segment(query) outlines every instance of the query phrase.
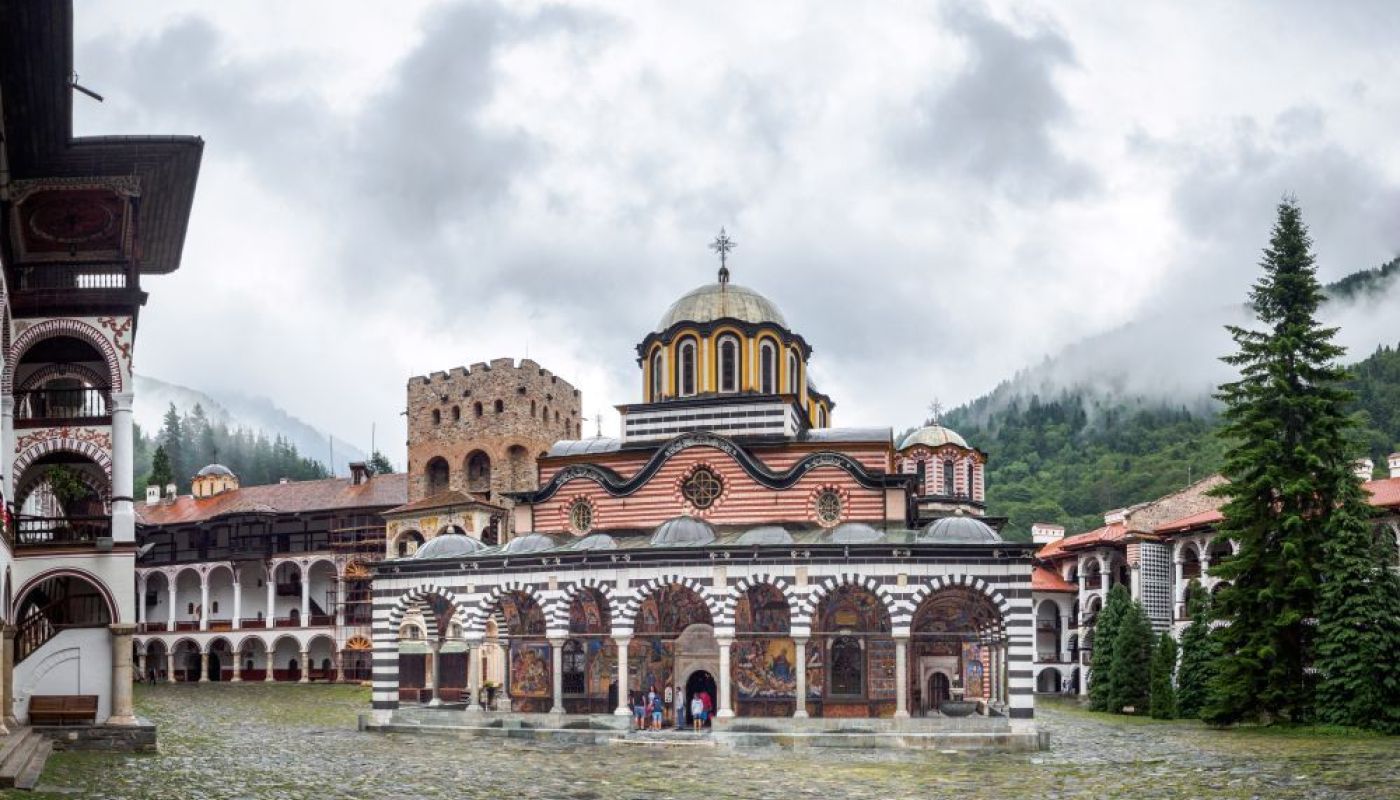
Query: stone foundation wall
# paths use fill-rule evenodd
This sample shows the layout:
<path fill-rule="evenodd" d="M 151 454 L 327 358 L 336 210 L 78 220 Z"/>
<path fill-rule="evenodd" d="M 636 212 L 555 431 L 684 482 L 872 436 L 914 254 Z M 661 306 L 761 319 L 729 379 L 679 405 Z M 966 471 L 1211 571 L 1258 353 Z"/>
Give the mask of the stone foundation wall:
<path fill-rule="evenodd" d="M 86 725 L 48 726 L 31 726 L 34 731 L 53 741 L 55 750 L 125 752 L 157 752 L 157 730 L 155 724 L 142 722 L 133 726 Z"/>

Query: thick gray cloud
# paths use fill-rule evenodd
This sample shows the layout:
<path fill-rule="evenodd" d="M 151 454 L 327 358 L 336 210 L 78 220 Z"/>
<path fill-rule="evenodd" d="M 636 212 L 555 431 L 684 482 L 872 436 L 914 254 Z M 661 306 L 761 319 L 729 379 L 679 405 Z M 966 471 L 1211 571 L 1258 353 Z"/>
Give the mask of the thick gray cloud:
<path fill-rule="evenodd" d="M 939 75 L 915 105 L 909 129 L 901 132 L 896 147 L 904 163 L 1000 186 L 1011 197 L 1027 203 L 1043 200 L 1045 196 L 1075 196 L 1094 187 L 1097 180 L 1089 166 L 1062 153 L 1053 138 L 1056 129 L 1071 118 L 1071 109 L 1054 81 L 1059 71 L 1076 63 L 1073 47 L 1062 34 L 1046 28 L 1023 34 L 978 6 L 959 3 L 943 15 L 949 30 L 966 45 L 966 62 L 950 82 Z"/>
<path fill-rule="evenodd" d="M 1396 200 L 1400 169 L 1388 123 L 1400 101 L 1400 73 L 1386 39 L 1308 6 L 1285 7 L 1283 23 L 1262 8 L 951 5 L 932 15 L 920 4 L 851 8 L 797 3 L 632 4 L 619 0 L 524 6 L 479 0 L 412 0 L 390 5 L 154 0 L 138 5 L 96 0 L 78 7 L 77 69 L 109 102 L 76 104 L 79 130 L 89 133 L 198 133 L 208 141 L 184 265 L 175 276 L 150 280 L 137 368 L 169 381 L 269 395 L 294 413 L 350 439 L 394 439 L 407 376 L 507 355 L 529 355 L 580 386 L 589 415 L 638 397 L 633 348 L 674 298 L 715 275 L 705 244 L 723 224 L 739 239 L 734 279 L 768 294 L 816 349 L 813 373 L 838 402 L 837 423 L 905 426 L 920 420 L 931 397 L 956 405 L 1072 342 L 1148 315 L 1216 323 L 1214 312 L 1244 297 L 1278 197 L 1290 190 L 1301 199 L 1328 277 L 1376 264 L 1400 251 Z M 235 348 L 215 359 L 190 346 L 192 330 L 236 331 Z M 1119 341 L 1113 363 L 1135 364 L 1131 346 Z"/>

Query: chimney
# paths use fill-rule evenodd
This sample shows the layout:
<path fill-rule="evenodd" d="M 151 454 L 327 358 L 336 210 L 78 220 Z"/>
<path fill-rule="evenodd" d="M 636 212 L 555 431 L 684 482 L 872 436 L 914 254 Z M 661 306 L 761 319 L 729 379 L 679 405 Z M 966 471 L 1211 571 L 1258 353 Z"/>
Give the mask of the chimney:
<path fill-rule="evenodd" d="M 1062 539 L 1066 529 L 1062 526 L 1045 523 L 1034 523 L 1031 527 L 1032 539 L 1034 544 L 1041 545 L 1045 545 Z"/>
<path fill-rule="evenodd" d="M 361 461 L 349 463 L 349 468 L 351 472 L 352 484 L 357 486 L 368 481 L 373 474 L 366 463 Z"/>
<path fill-rule="evenodd" d="M 1372 479 L 1374 468 L 1374 463 L 1368 456 L 1355 462 L 1354 468 L 1354 472 L 1358 479 L 1362 481 L 1368 481 Z"/>
<path fill-rule="evenodd" d="M 146 504 L 149 506 L 157 505 L 160 501 L 161 497 L 161 488 L 157 485 L 148 485 L 146 489 Z"/>
<path fill-rule="evenodd" d="M 1391 478 L 1400 478 L 1400 452 L 1390 454 L 1388 458 L 1389 473 Z"/>
<path fill-rule="evenodd" d="M 177 485 L 172 482 L 165 486 L 165 500 L 168 502 L 173 502 L 178 498 L 177 489 Z"/>
<path fill-rule="evenodd" d="M 291 480 L 286 476 L 279 478 L 279 484 L 288 484 Z"/>

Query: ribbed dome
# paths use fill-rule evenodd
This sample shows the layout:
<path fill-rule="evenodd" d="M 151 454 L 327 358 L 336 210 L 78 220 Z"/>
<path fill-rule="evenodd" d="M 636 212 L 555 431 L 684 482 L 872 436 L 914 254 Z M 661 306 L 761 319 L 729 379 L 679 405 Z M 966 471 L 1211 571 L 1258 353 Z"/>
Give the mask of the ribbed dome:
<path fill-rule="evenodd" d="M 207 465 L 198 471 L 196 477 L 215 476 L 234 476 L 232 470 L 221 464 L 216 463 Z"/>
<path fill-rule="evenodd" d="M 997 543 L 1003 541 L 999 534 L 984 522 L 974 517 L 958 515 L 938 519 L 927 525 L 917 538 L 918 542 L 961 544 L 980 544 Z"/>
<path fill-rule="evenodd" d="M 919 429 L 906 436 L 900 443 L 897 449 L 902 450 L 914 445 L 921 444 L 932 447 L 936 447 L 946 444 L 952 444 L 966 448 L 969 447 L 964 439 L 956 432 L 937 424 L 933 424 Z"/>
<path fill-rule="evenodd" d="M 705 521 L 689 516 L 680 516 L 666 521 L 656 528 L 649 542 L 654 546 L 697 546 L 707 544 L 715 540 L 716 536 L 714 529 Z"/>
<path fill-rule="evenodd" d="M 598 533 L 589 535 L 581 539 L 571 547 L 575 550 L 611 550 L 617 548 L 617 544 L 613 537 L 607 534 Z"/>
<path fill-rule="evenodd" d="M 723 318 L 731 318 L 751 323 L 771 323 L 784 328 L 788 327 L 783 315 L 771 301 L 753 290 L 739 285 L 714 283 L 699 287 L 683 296 L 671 306 L 658 324 L 657 331 L 661 332 L 680 322 L 706 323 Z"/>
<path fill-rule="evenodd" d="M 535 533 L 529 533 L 508 541 L 502 552 L 514 554 L 537 552 L 555 547 L 555 542 L 543 534 Z"/>
<path fill-rule="evenodd" d="M 736 543 L 740 545 L 781 545 L 792 544 L 794 540 L 789 532 L 781 526 L 765 526 L 751 529 L 739 536 Z"/>
<path fill-rule="evenodd" d="M 442 534 L 432 539 L 419 547 L 413 555 L 414 559 L 429 559 L 462 557 L 484 549 L 484 545 L 478 540 L 462 534 Z"/>
<path fill-rule="evenodd" d="M 881 541 L 884 537 L 883 533 L 867 524 L 850 522 L 842 524 L 831 531 L 828 535 L 830 542 L 845 544 L 860 544 Z"/>

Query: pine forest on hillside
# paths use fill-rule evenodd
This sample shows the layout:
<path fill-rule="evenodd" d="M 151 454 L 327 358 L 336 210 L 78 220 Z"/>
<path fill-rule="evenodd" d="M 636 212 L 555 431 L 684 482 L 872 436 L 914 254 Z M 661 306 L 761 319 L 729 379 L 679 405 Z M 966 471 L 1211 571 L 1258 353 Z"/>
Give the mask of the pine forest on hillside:
<path fill-rule="evenodd" d="M 1011 539 L 1027 539 L 1033 522 L 1064 524 L 1071 533 L 1101 526 L 1103 511 L 1165 495 L 1220 469 L 1225 444 L 1214 434 L 1219 424 L 1215 414 L 1147 402 L 1104 401 L 1086 389 L 1075 389 L 1049 399 L 1036 396 L 1014 399 L 1002 409 L 987 411 L 990 395 L 947 413 L 941 421 L 989 454 L 987 473 L 987 500 L 990 513 L 1010 517 L 1005 533 Z M 1400 349 L 1385 346 L 1353 367 L 1346 386 L 1357 395 L 1352 409 L 1359 414 L 1364 448 L 1382 469 L 1387 455 L 1400 446 Z"/>

